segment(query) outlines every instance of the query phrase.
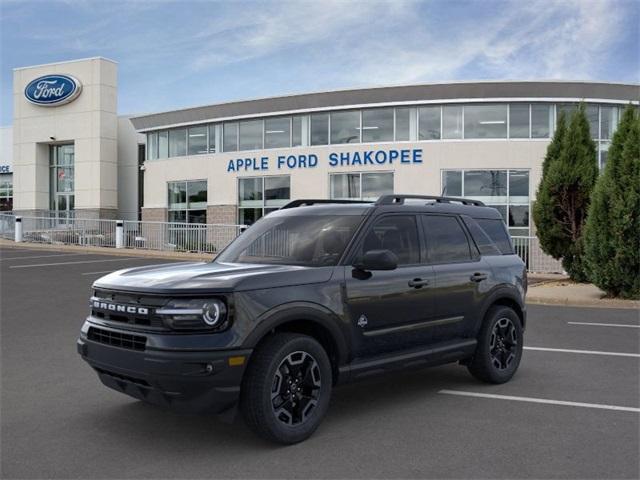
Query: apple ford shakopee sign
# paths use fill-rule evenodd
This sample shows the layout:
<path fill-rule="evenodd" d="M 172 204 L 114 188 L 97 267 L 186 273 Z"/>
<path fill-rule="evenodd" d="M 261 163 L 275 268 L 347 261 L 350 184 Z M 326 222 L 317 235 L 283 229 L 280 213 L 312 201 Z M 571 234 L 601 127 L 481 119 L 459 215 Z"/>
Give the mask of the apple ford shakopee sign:
<path fill-rule="evenodd" d="M 31 81 L 25 88 L 24 94 L 27 100 L 34 104 L 42 106 L 59 106 L 70 102 L 77 98 L 82 89 L 82 84 L 73 76 L 59 74 L 61 75 L 48 75 L 37 78 Z"/>

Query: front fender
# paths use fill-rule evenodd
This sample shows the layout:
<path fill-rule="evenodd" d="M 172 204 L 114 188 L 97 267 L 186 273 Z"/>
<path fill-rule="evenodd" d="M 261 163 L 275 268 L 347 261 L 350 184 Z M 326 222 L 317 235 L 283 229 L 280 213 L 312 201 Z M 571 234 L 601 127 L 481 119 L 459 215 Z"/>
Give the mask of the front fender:
<path fill-rule="evenodd" d="M 291 302 L 276 306 L 265 312 L 256 319 L 254 329 L 244 341 L 243 347 L 252 349 L 271 331 L 288 322 L 304 320 L 311 322 L 325 329 L 331 336 L 336 346 L 339 365 L 345 364 L 348 360 L 350 348 L 350 342 L 344 332 L 345 321 L 325 306 L 310 302 Z"/>

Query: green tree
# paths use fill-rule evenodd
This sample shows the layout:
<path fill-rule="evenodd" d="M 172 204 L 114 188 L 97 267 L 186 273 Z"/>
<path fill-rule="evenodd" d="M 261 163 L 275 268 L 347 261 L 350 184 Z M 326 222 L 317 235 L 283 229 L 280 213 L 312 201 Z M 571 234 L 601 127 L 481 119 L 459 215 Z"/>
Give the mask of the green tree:
<path fill-rule="evenodd" d="M 583 262 L 583 242 L 582 235 L 592 190 L 598 175 L 595 144 L 591 138 L 584 106 L 582 103 L 572 117 L 565 132 L 558 128 L 548 149 L 543 168 L 543 175 L 533 210 L 533 215 L 542 249 L 556 259 L 562 259 L 563 266 L 573 280 L 582 282 L 587 280 Z"/>
<path fill-rule="evenodd" d="M 609 295 L 627 298 L 640 298 L 640 119 L 635 108 L 629 106 L 625 110 L 612 141 L 605 170 L 598 180 L 594 190 L 585 229 L 585 258 L 588 276 L 591 281 Z"/>

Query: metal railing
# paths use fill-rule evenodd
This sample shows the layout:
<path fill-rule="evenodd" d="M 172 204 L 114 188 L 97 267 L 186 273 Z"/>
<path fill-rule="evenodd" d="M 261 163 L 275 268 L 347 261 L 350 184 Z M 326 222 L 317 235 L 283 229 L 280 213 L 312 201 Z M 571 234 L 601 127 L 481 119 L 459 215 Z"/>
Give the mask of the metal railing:
<path fill-rule="evenodd" d="M 15 236 L 15 216 L 8 213 L 0 213 L 0 237 L 7 239 L 14 240 Z"/>
<path fill-rule="evenodd" d="M 215 254 L 222 250 L 246 229 L 247 225 L 217 224 L 200 224 L 89 219 L 45 217 L 22 217 L 22 230 L 21 241 L 27 242 L 141 249 L 166 251 L 208 253 Z M 515 251 L 524 261 L 529 272 L 542 273 L 563 273 L 562 263 L 543 252 L 538 238 L 533 236 L 514 236 L 512 239 Z M 262 255 L 284 255 L 289 245 L 288 237 L 285 232 L 274 231 L 272 235 L 252 247 L 259 250 Z M 0 237 L 13 240 L 16 236 L 16 216 L 0 212 Z"/>
<path fill-rule="evenodd" d="M 246 229 L 246 225 L 207 224 L 171 223 L 163 222 L 123 221 L 124 233 L 124 247 L 166 251 L 180 251 L 206 253 L 218 253 Z"/>
<path fill-rule="evenodd" d="M 540 242 L 538 238 L 534 236 L 513 236 L 512 240 L 516 254 L 520 256 L 527 266 L 527 271 L 533 273 L 564 273 L 561 261 L 555 259 L 544 252 L 540 246 Z"/>
<path fill-rule="evenodd" d="M 110 247 L 116 247 L 116 221 L 112 220 L 42 217 L 22 217 L 22 240 L 26 242 L 56 244 Z"/>

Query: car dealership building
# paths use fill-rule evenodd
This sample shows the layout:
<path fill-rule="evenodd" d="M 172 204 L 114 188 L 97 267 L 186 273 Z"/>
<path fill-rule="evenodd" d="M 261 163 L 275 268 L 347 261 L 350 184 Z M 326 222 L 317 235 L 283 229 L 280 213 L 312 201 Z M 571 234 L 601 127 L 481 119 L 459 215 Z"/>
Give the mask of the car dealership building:
<path fill-rule="evenodd" d="M 551 81 L 466 82 L 369 88 L 304 94 L 225 103 L 138 116 L 119 116 L 117 110 L 117 63 L 101 57 L 14 70 L 14 113 L 11 170 L 13 174 L 12 210 L 25 215 L 57 211 L 60 215 L 205 223 L 246 224 L 296 198 L 373 199 L 386 192 L 472 197 L 499 209 L 514 235 L 534 234 L 529 211 L 540 179 L 542 162 L 560 112 L 574 109 L 584 101 L 601 168 L 606 162 L 607 151 L 622 109 L 629 103 L 638 104 L 640 85 L 629 84 Z"/>

